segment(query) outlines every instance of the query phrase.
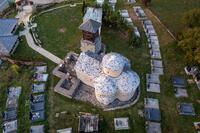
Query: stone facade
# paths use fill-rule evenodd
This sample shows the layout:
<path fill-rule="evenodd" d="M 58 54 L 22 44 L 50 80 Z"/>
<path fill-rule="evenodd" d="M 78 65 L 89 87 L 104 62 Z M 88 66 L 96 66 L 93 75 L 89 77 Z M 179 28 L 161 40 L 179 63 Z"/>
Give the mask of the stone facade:
<path fill-rule="evenodd" d="M 84 83 L 94 88 L 96 97 L 99 102 L 105 105 L 112 103 L 115 99 L 119 99 L 121 101 L 127 101 L 131 99 L 134 95 L 139 87 L 140 83 L 140 81 L 139 77 L 136 73 L 131 70 L 129 60 L 121 55 L 116 53 L 111 53 L 104 55 L 102 60 L 98 60 L 91 56 L 90 56 L 86 53 L 82 52 L 79 57 L 77 63 L 76 61 L 75 69 L 77 77 Z"/>

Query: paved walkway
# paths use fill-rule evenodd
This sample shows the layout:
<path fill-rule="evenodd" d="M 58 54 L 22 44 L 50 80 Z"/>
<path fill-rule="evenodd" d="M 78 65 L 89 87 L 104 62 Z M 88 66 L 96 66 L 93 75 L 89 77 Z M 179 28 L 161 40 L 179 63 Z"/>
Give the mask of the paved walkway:
<path fill-rule="evenodd" d="M 48 51 L 44 49 L 43 48 L 36 45 L 30 32 L 29 33 L 29 28 L 26 28 L 24 32 L 25 34 L 26 39 L 29 47 L 36 51 L 50 60 L 57 64 L 59 64 L 63 63 L 63 60 L 58 57 L 54 55 Z"/>
<path fill-rule="evenodd" d="M 19 34 L 24 35 L 25 35 L 28 45 L 28 46 L 34 50 L 50 60 L 57 64 L 59 64 L 63 63 L 63 60 L 56 56 L 51 53 L 43 48 L 38 46 L 39 45 L 36 45 L 33 38 L 31 33 L 30 32 L 30 27 L 28 27 L 28 23 L 31 15 L 29 12 L 28 14 L 25 11 L 19 12 L 17 16 L 19 18 L 20 22 L 21 24 L 21 22 L 24 23 L 25 27 L 25 30 Z"/>

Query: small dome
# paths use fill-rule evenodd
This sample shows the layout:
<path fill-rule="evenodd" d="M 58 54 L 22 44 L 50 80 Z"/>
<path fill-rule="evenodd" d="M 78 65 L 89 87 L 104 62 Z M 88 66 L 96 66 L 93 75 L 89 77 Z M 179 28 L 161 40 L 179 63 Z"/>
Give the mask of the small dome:
<path fill-rule="evenodd" d="M 125 57 L 124 57 L 121 55 L 117 53 L 110 53 L 108 54 L 107 54 L 103 57 L 102 62 L 103 72 L 108 75 L 114 77 L 116 77 L 120 75 L 124 68 L 127 63 L 128 65 L 128 62 Z"/>
<path fill-rule="evenodd" d="M 115 100 L 117 91 L 116 82 L 115 84 L 116 80 L 111 77 L 107 76 L 103 74 L 102 75 L 96 78 L 95 79 L 94 85 L 96 97 L 99 102 L 105 104 L 103 105 L 107 105 Z"/>
<path fill-rule="evenodd" d="M 139 77 L 135 72 L 131 71 L 125 71 L 127 72 L 123 72 L 117 79 L 117 87 L 118 89 L 117 96 L 120 101 L 126 101 L 130 100 L 135 93 L 136 89 L 139 87 L 140 81 Z"/>

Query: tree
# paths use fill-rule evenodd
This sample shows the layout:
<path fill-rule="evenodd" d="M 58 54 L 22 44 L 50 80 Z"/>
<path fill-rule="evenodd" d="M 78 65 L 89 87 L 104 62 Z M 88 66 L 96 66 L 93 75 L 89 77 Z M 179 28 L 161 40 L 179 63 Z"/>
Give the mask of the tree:
<path fill-rule="evenodd" d="M 178 45 L 184 53 L 185 54 L 184 56 L 188 64 L 193 65 L 200 64 L 200 9 L 194 9 L 190 11 L 189 11 L 186 13 L 184 15 L 182 19 L 183 19 L 183 23 L 185 27 L 182 32 L 178 39 L 179 39 Z"/>
<path fill-rule="evenodd" d="M 184 14 L 183 20 L 183 24 L 187 27 L 189 28 L 200 27 L 200 9 L 195 9 L 191 10 L 188 12 Z"/>
<path fill-rule="evenodd" d="M 129 42 L 129 46 L 134 47 L 138 47 L 142 42 L 141 43 L 141 38 L 136 35 L 133 31 L 133 29 L 129 29 L 128 33 L 129 35 L 128 34 Z"/>
<path fill-rule="evenodd" d="M 87 7 L 85 0 L 83 0 L 82 9 L 82 14 L 84 17 L 85 11 Z"/>
<path fill-rule="evenodd" d="M 151 0 L 142 0 L 142 3 L 145 4 L 143 5 L 147 7 L 151 2 Z"/>
<path fill-rule="evenodd" d="M 190 28 L 189 28 L 183 31 L 179 39 L 181 40 L 178 43 L 178 45 L 184 53 L 185 54 L 185 58 L 187 62 L 187 63 L 195 65 L 195 64 L 199 64 L 200 62 L 200 27 L 197 27 L 192 29 Z"/>
<path fill-rule="evenodd" d="M 106 3 L 103 5 L 103 21 L 104 25 L 110 26 L 118 28 L 125 28 L 127 27 L 124 20 L 121 16 L 119 12 L 117 11 L 113 11 L 111 7 Z"/>

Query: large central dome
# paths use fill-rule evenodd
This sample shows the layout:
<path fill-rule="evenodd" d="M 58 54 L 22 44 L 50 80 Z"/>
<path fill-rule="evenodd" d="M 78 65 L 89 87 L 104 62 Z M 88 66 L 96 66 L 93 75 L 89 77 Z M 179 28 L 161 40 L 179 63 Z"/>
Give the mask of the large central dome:
<path fill-rule="evenodd" d="M 103 72 L 108 75 L 114 77 L 115 77 L 119 76 L 122 72 L 124 68 L 128 63 L 129 65 L 128 59 L 127 59 L 119 54 L 117 53 L 112 53 L 114 52 L 107 54 L 103 57 L 102 63 L 103 71 Z"/>

